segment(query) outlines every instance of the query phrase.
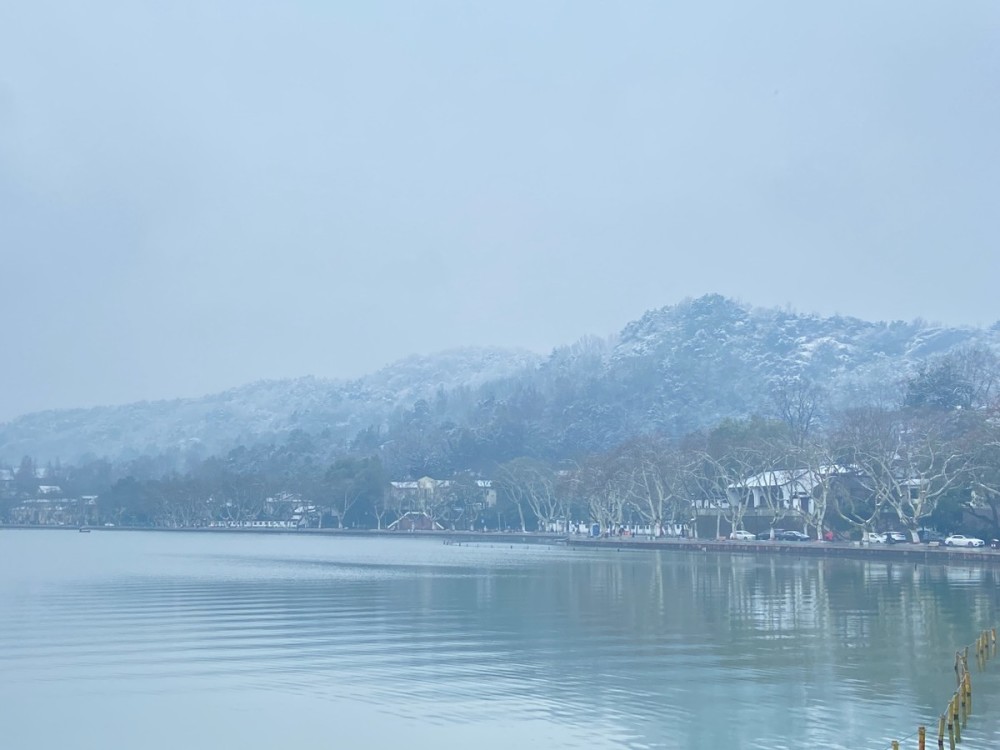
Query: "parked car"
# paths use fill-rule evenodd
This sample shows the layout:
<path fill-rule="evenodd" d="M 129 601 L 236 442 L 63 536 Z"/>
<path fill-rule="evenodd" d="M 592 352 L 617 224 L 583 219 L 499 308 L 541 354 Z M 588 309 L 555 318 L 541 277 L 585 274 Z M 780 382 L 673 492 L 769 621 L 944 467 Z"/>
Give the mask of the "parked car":
<path fill-rule="evenodd" d="M 881 544 L 886 543 L 886 535 L 876 532 L 866 532 L 862 534 L 862 542 L 870 544 Z"/>
<path fill-rule="evenodd" d="M 989 542 L 989 547 L 993 549 L 1000 549 L 1000 539 L 993 538 Z"/>
<path fill-rule="evenodd" d="M 885 541 L 890 544 L 897 543 L 905 543 L 909 541 L 908 537 L 905 533 L 897 531 L 884 532 Z"/>
<path fill-rule="evenodd" d="M 810 540 L 810 537 L 805 533 L 793 530 L 784 530 L 779 533 L 777 533 L 775 538 L 781 541 L 796 542 L 805 542 Z"/>
<path fill-rule="evenodd" d="M 729 537 L 731 540 L 742 541 L 754 541 L 757 537 L 753 533 L 743 530 L 734 530 Z"/>
<path fill-rule="evenodd" d="M 959 534 L 955 534 L 946 538 L 944 542 L 946 546 L 980 547 L 985 545 L 985 542 L 981 539 L 973 537 L 968 537 Z"/>
<path fill-rule="evenodd" d="M 782 529 L 774 529 L 759 533 L 756 537 L 757 540 L 765 540 L 777 539 L 780 534 L 785 530 Z M 773 538 L 772 535 L 772 530 L 773 532 Z"/>

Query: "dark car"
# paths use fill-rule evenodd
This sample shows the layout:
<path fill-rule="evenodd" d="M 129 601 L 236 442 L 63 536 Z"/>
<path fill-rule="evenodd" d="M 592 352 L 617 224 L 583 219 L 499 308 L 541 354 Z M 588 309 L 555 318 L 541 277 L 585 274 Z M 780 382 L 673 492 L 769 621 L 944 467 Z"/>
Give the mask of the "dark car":
<path fill-rule="evenodd" d="M 776 539 L 781 541 L 796 542 L 802 542 L 809 541 L 810 537 L 806 534 L 795 530 L 786 530 L 776 533 Z"/>
<path fill-rule="evenodd" d="M 945 540 L 944 536 L 938 532 L 931 529 L 919 529 L 918 533 L 921 543 L 928 544 L 934 542 L 943 545 Z"/>
<path fill-rule="evenodd" d="M 774 539 L 776 540 L 779 539 L 781 534 L 786 531 L 782 529 L 774 529 L 758 533 L 756 539 L 764 541 Z M 773 532 L 773 538 L 772 535 L 772 530 Z"/>

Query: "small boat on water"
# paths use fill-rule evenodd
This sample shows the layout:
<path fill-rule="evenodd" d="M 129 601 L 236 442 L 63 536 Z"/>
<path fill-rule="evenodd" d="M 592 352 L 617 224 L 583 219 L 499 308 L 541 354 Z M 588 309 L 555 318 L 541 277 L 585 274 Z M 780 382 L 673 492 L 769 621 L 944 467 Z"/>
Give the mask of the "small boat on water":
<path fill-rule="evenodd" d="M 87 527 L 80 527 L 79 530 L 80 533 L 90 533 L 91 529 Z"/>

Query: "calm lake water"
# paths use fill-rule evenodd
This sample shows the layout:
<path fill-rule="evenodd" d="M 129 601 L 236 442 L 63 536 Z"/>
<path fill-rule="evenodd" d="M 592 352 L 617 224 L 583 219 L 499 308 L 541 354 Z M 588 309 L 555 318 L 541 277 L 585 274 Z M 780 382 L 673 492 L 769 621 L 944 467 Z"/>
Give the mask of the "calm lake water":
<path fill-rule="evenodd" d="M 444 545 L 439 540 L 264 535 L 0 530 L 0 735 L 4 749 L 349 748 L 507 749 L 542 748 L 881 748 L 934 723 L 954 689 L 954 651 L 1000 620 L 997 572 L 991 569 L 839 560 L 768 558 L 722 554 L 582 551 L 539 545 L 476 544 Z M 997 747 L 1000 742 L 1000 657 L 979 674 L 974 666 L 974 709 L 962 748 Z"/>

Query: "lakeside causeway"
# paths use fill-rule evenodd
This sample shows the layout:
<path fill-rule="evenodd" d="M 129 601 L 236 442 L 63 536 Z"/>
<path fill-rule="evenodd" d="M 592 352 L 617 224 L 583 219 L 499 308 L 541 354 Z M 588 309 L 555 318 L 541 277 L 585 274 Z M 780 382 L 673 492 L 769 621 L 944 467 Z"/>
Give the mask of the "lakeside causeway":
<path fill-rule="evenodd" d="M 864 545 L 859 542 L 822 542 L 818 541 L 800 542 L 714 540 L 701 539 L 654 539 L 631 537 L 590 538 L 581 536 L 565 538 L 570 547 L 631 550 L 694 552 L 698 551 L 737 554 L 796 556 L 801 557 L 834 557 L 886 561 L 900 561 L 945 564 L 968 563 L 985 563 L 1000 564 L 1000 551 L 986 547 L 966 548 L 940 546 L 934 547 L 924 544 L 902 543 L 889 545 L 879 544 Z"/>
<path fill-rule="evenodd" d="M 205 527 L 185 528 L 116 526 L 95 527 L 88 530 L 114 533 L 132 531 L 145 532 L 216 534 L 249 534 L 394 538 L 399 539 L 436 539 L 446 543 L 473 544 L 543 544 L 564 545 L 570 548 L 624 551 L 706 552 L 762 556 L 820 557 L 941 564 L 966 564 L 973 563 L 1000 564 L 1000 551 L 988 547 L 964 548 L 905 543 L 888 545 L 853 542 L 819 542 L 741 541 L 710 539 L 693 539 L 633 537 L 597 537 L 531 532 L 484 532 L 451 530 L 433 531 L 405 531 L 338 529 L 298 529 Z M 0 525 L 0 530 L 50 531 L 78 532 L 78 527 L 40 525 L 8 525 Z"/>

